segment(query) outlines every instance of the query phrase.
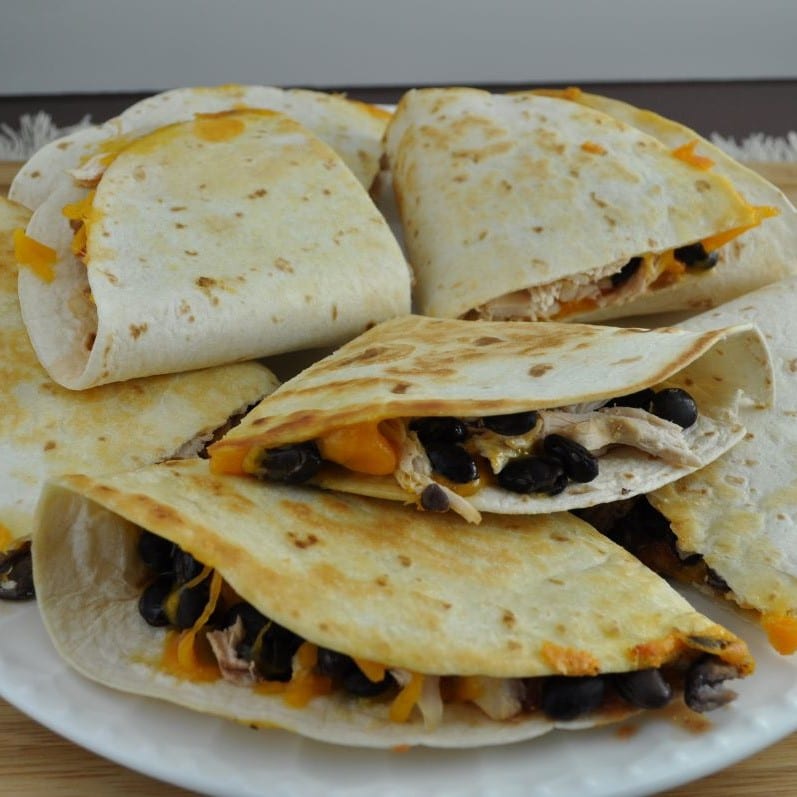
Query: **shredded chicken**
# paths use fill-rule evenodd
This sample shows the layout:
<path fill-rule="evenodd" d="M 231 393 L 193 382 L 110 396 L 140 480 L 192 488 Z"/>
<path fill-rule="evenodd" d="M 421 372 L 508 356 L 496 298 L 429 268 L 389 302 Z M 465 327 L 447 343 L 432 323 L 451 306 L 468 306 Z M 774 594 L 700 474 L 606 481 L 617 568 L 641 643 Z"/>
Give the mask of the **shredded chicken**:
<path fill-rule="evenodd" d="M 95 188 L 100 181 L 107 167 L 108 157 L 106 153 L 97 153 L 76 168 L 69 170 L 69 174 L 73 177 L 77 185 L 87 188 Z"/>
<path fill-rule="evenodd" d="M 525 691 L 521 680 L 514 678 L 494 678 L 482 676 L 477 678 L 479 683 L 479 695 L 473 701 L 487 716 L 494 720 L 500 721 L 509 719 L 517 715 L 522 709 L 522 701 Z"/>
<path fill-rule="evenodd" d="M 542 412 L 544 434 L 560 434 L 579 443 L 593 453 L 601 451 L 611 445 L 628 445 L 649 453 L 673 465 L 696 467 L 700 465 L 700 459 L 690 450 L 682 428 L 676 424 L 658 417 L 642 409 L 626 407 L 607 407 L 589 413 L 577 414 L 553 410 Z"/>
<path fill-rule="evenodd" d="M 243 640 L 245 635 L 244 624 L 239 616 L 233 625 L 225 629 L 209 632 L 207 638 L 216 659 L 223 678 L 239 686 L 250 686 L 260 680 L 257 674 L 254 662 L 240 658 L 237 653 L 237 648 Z"/>
<path fill-rule="evenodd" d="M 567 304 L 589 300 L 594 302 L 596 307 L 603 307 L 609 304 L 626 302 L 643 292 L 660 274 L 665 262 L 659 255 L 644 256 L 641 266 L 627 279 L 616 285 L 611 281 L 611 276 L 617 274 L 629 261 L 618 261 L 580 274 L 572 275 L 546 284 L 512 292 L 495 298 L 476 308 L 468 314 L 469 318 L 500 321 L 515 320 L 535 321 L 557 318 Z"/>

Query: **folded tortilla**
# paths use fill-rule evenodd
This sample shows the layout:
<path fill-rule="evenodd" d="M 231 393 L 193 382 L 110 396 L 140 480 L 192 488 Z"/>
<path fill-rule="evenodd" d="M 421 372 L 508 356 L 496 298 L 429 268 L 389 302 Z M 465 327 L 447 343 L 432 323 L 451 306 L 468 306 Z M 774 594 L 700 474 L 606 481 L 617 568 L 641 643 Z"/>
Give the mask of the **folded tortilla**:
<path fill-rule="evenodd" d="M 16 249 L 20 261 L 19 294 L 24 320 L 38 357 L 52 379 L 67 388 L 80 389 L 136 377 L 175 372 L 342 342 L 377 322 L 409 311 L 410 277 L 402 253 L 385 220 L 347 166 L 328 146 L 288 116 L 268 110 L 238 110 L 206 115 L 157 129 L 117 150 L 92 190 L 70 179 L 60 182 L 35 212 Z"/>
<path fill-rule="evenodd" d="M 411 316 L 382 323 L 284 383 L 246 416 L 242 423 L 209 449 L 215 471 L 268 476 L 270 458 L 285 447 L 312 441 L 322 456 L 321 470 L 300 475 L 328 488 L 424 504 L 423 492 L 433 484 L 445 492 L 451 509 L 478 523 L 478 510 L 505 513 L 543 513 L 587 506 L 647 492 L 708 464 L 744 437 L 737 407 L 770 403 L 772 380 L 768 354 L 760 333 L 751 325 L 728 326 L 699 333 L 670 328 L 649 330 L 555 323 L 480 322 Z M 538 455 L 552 432 L 576 441 L 598 456 L 599 474 L 591 481 L 571 481 L 561 490 L 517 492 L 502 486 L 503 471 L 528 455 Z M 474 459 L 478 476 L 455 485 L 431 468 L 429 447 L 413 429 L 418 420 L 431 417 L 459 418 L 468 428 L 461 444 Z M 691 394 L 699 410 L 697 421 L 687 429 L 623 402 L 619 407 L 605 407 L 606 402 L 648 388 L 679 388 Z M 536 411 L 539 417 L 530 430 L 507 435 L 490 431 L 484 418 Z"/>
<path fill-rule="evenodd" d="M 769 342 L 777 379 L 774 406 L 743 408 L 739 416 L 748 430 L 742 441 L 710 466 L 651 493 L 647 499 L 664 518 L 664 529 L 652 536 L 633 522 L 623 535 L 645 561 L 670 575 L 698 584 L 713 594 L 722 595 L 752 613 L 761 622 L 776 650 L 787 655 L 797 651 L 797 431 L 797 322 L 793 316 L 797 298 L 797 278 L 771 285 L 688 321 L 685 326 L 698 331 L 732 320 L 756 320 Z"/>
<path fill-rule="evenodd" d="M 412 90 L 403 96 L 386 132 L 386 148 L 410 261 L 416 273 L 418 310 L 425 315 L 503 320 L 577 319 L 601 307 L 607 316 L 639 312 L 624 307 L 641 293 L 654 292 L 706 268 L 728 242 L 781 210 L 785 199 L 774 189 L 761 190 L 775 205 L 754 206 L 747 186 L 765 183 L 745 172 L 738 186 L 694 148 L 692 139 L 681 137 L 676 148 L 604 111 L 560 98 L 527 93 L 500 95 L 466 88 Z M 796 223 L 792 214 L 788 229 L 793 237 Z"/>
<path fill-rule="evenodd" d="M 655 313 L 682 310 L 703 310 L 720 305 L 744 294 L 787 277 L 795 272 L 794 254 L 797 250 L 797 212 L 783 192 L 756 172 L 741 164 L 716 146 L 686 126 L 652 112 L 612 99 L 574 89 L 544 91 L 547 95 L 565 98 L 607 114 L 652 136 L 672 150 L 697 140 L 699 153 L 713 162 L 712 171 L 728 178 L 749 202 L 756 206 L 766 206 L 778 209 L 780 213 L 717 249 L 718 265 L 707 271 L 687 270 L 679 280 L 642 293 L 623 305 L 594 311 L 580 316 L 581 320 L 589 321 L 615 318 L 626 315 Z"/>
<path fill-rule="evenodd" d="M 617 719 L 640 709 L 617 696 L 615 676 L 655 668 L 673 687 L 710 709 L 720 679 L 750 674 L 754 664 L 743 641 L 691 608 L 686 601 L 624 550 L 566 513 L 530 519 L 493 517 L 481 527 L 462 529 L 454 518 L 419 516 L 395 504 L 280 485 L 264 488 L 244 478 L 212 475 L 201 460 L 174 462 L 108 477 L 67 476 L 46 488 L 33 545 L 34 571 L 43 621 L 61 655 L 82 674 L 111 687 L 168 701 L 249 724 L 283 728 L 336 744 L 382 747 L 410 744 L 456 747 L 503 743 L 538 736 L 555 727 L 578 729 Z M 142 528 L 174 543 L 216 573 L 199 572 L 212 583 L 201 616 L 182 633 L 146 624 L 137 605 L 153 574 L 138 555 Z M 234 641 L 202 624 L 223 614 L 229 596 L 247 603 L 302 641 L 291 661 L 288 682 L 263 681 L 252 667 L 231 671 Z M 351 697 L 336 679 L 318 674 L 323 649 L 354 658 L 363 676 L 376 683 L 386 672 L 395 682 L 377 697 Z M 545 716 L 546 690 L 581 688 L 586 681 L 606 688 L 592 710 L 564 720 Z M 223 651 L 204 659 L 202 640 L 210 638 Z M 226 662 L 227 678 L 221 679 L 215 656 Z"/>
<path fill-rule="evenodd" d="M 39 207 L 71 169 L 96 177 L 107 165 L 113 154 L 136 138 L 173 123 L 192 120 L 196 114 L 208 114 L 247 108 L 269 109 L 282 112 L 301 123 L 336 151 L 367 190 L 379 172 L 384 130 L 391 114 L 376 106 L 347 99 L 340 95 L 299 89 L 287 90 L 274 87 L 229 84 L 215 87 L 181 88 L 158 94 L 140 101 L 106 122 L 77 131 L 43 147 L 20 169 L 9 190 L 9 198 L 33 210 Z"/>
<path fill-rule="evenodd" d="M 11 238 L 13 229 L 25 225 L 30 211 L 0 198 L 0 359 L 2 367 L 0 442 L 0 551 L 15 539 L 31 534 L 36 503 L 46 478 L 71 471 L 97 473 L 127 470 L 198 449 L 235 414 L 240 413 L 276 387 L 277 381 L 267 368 L 255 363 L 229 365 L 185 374 L 140 379 L 78 393 L 62 388 L 51 381 L 38 362 L 22 322 L 17 297 L 17 268 L 13 256 Z"/>

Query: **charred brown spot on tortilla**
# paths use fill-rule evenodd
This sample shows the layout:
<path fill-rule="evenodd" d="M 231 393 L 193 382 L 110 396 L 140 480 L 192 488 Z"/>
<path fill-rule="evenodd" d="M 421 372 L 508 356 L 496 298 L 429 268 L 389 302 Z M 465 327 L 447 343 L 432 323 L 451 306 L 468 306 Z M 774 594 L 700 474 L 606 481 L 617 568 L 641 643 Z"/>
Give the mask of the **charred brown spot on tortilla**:
<path fill-rule="evenodd" d="M 497 337 L 491 336 L 483 336 L 478 338 L 473 341 L 473 345 L 481 347 L 499 343 L 506 342 L 502 339 Z"/>
<path fill-rule="evenodd" d="M 217 282 L 214 278 L 205 276 L 200 276 L 195 280 L 195 284 L 202 289 L 209 288 L 216 286 Z"/>
<path fill-rule="evenodd" d="M 49 440 L 44 444 L 43 449 L 45 451 L 50 451 L 56 448 L 57 446 L 56 442 L 51 440 Z"/>
<path fill-rule="evenodd" d="M 260 188 L 247 195 L 247 199 L 253 199 L 265 197 L 268 193 L 268 190 L 264 188 Z"/>
<path fill-rule="evenodd" d="M 538 364 L 531 367 L 528 371 L 529 375 L 536 378 L 543 376 L 555 367 L 551 364 Z"/>
<path fill-rule="evenodd" d="M 411 383 L 405 382 L 401 382 L 396 384 L 392 389 L 391 387 L 391 392 L 397 394 L 404 394 L 412 387 Z"/>
<path fill-rule="evenodd" d="M 282 272 L 287 273 L 294 273 L 294 269 L 289 261 L 282 257 L 277 257 L 274 261 L 274 265 L 276 269 Z"/>
<path fill-rule="evenodd" d="M 144 323 L 138 325 L 132 324 L 129 327 L 130 334 L 133 339 L 137 339 L 144 333 L 148 330 L 148 325 L 145 321 Z"/>
<path fill-rule="evenodd" d="M 303 550 L 313 546 L 319 542 L 319 538 L 315 534 L 309 533 L 305 537 L 301 537 L 292 532 L 288 532 L 287 536 L 295 547 Z"/>
<path fill-rule="evenodd" d="M 515 626 L 516 622 L 516 618 L 513 612 L 509 610 L 504 610 L 501 617 L 502 622 L 506 627 L 511 628 Z"/>
<path fill-rule="evenodd" d="M 407 567 L 411 566 L 412 562 L 409 556 L 403 554 L 399 554 L 397 558 L 399 562 L 403 567 Z"/>
<path fill-rule="evenodd" d="M 190 250 L 186 249 L 183 253 L 189 256 L 196 256 L 199 254 L 198 251 L 194 250 Z"/>

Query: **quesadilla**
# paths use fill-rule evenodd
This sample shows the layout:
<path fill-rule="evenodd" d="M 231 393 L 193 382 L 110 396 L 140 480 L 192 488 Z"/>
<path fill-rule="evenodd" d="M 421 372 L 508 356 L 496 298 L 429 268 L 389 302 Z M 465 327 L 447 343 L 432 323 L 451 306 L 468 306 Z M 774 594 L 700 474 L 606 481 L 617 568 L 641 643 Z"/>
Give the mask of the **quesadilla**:
<path fill-rule="evenodd" d="M 68 476 L 49 486 L 42 500 L 34 545 L 34 571 L 43 621 L 61 655 L 81 673 L 106 685 L 254 725 L 277 726 L 331 743 L 378 747 L 417 744 L 452 748 L 504 743 L 537 736 L 555 727 L 578 729 L 618 719 L 645 708 L 659 707 L 680 694 L 692 709 L 704 712 L 728 701 L 724 680 L 752 673 L 753 662 L 743 641 L 699 613 L 629 554 L 569 514 L 524 518 L 492 517 L 482 527 L 461 529 L 455 518 L 418 516 L 400 505 L 279 485 L 264 488 L 244 478 L 211 475 L 204 461 L 172 462 L 111 477 Z"/>
<path fill-rule="evenodd" d="M 615 318 L 621 315 L 654 313 L 679 310 L 705 310 L 794 274 L 794 253 L 797 249 L 797 212 L 787 197 L 775 186 L 759 174 L 743 165 L 688 127 L 649 111 L 612 99 L 572 89 L 561 90 L 544 90 L 546 94 L 569 100 L 605 113 L 654 137 L 672 151 L 689 146 L 697 157 L 710 160 L 713 173 L 727 177 L 749 202 L 756 206 L 778 209 L 779 214 L 715 249 L 717 263 L 710 269 L 686 269 L 679 278 L 641 292 L 620 306 L 611 306 L 584 314 L 580 318 L 587 321 Z"/>
<path fill-rule="evenodd" d="M 379 171 L 384 130 L 391 114 L 376 106 L 347 99 L 340 95 L 299 89 L 288 90 L 272 87 L 229 84 L 215 87 L 181 88 L 158 94 L 140 101 L 106 122 L 80 130 L 43 147 L 23 166 L 10 187 L 9 198 L 33 210 L 39 207 L 73 169 L 82 181 L 97 181 L 116 153 L 136 138 L 173 123 L 189 121 L 197 115 L 244 109 L 267 109 L 283 112 L 306 127 L 336 151 L 366 189 L 370 188 Z"/>
<path fill-rule="evenodd" d="M 141 379 L 78 393 L 54 385 L 39 364 L 31 347 L 20 314 L 16 292 L 17 270 L 12 251 L 12 230 L 25 224 L 30 214 L 26 209 L 0 198 L 0 360 L 2 367 L 0 442 L 0 550 L 32 532 L 33 518 L 41 487 L 48 477 L 77 470 L 90 474 L 126 470 L 182 454 L 197 453 L 233 415 L 241 413 L 277 386 L 276 378 L 263 366 L 255 363 L 237 364 L 177 375 Z"/>
<path fill-rule="evenodd" d="M 696 584 L 711 594 L 726 597 L 756 617 L 768 634 L 772 645 L 784 655 L 797 651 L 797 467 L 797 343 L 797 321 L 793 318 L 797 297 L 797 278 L 769 286 L 686 322 L 688 329 L 703 330 L 730 320 L 756 320 L 770 344 L 777 382 L 773 407 L 748 406 L 740 410 L 740 419 L 748 430 L 742 441 L 710 466 L 649 494 L 645 502 L 624 504 L 611 510 L 615 517 L 604 523 L 606 531 L 661 573 Z"/>
<path fill-rule="evenodd" d="M 69 180 L 58 186 L 34 213 L 25 233 L 18 236 L 16 251 L 20 264 L 19 293 L 23 316 L 37 356 L 54 381 L 75 390 L 130 378 L 181 371 L 345 341 L 374 323 L 409 311 L 410 277 L 403 255 L 385 220 L 346 165 L 329 147 L 288 116 L 268 110 L 239 110 L 206 115 L 161 128 L 134 140 L 116 153 L 94 189 Z"/>
<path fill-rule="evenodd" d="M 755 206 L 686 141 L 676 149 L 609 114 L 564 99 L 532 94 L 498 95 L 466 88 L 412 90 L 403 96 L 386 132 L 386 148 L 410 261 L 416 273 L 418 310 L 426 315 L 497 320 L 577 319 L 601 307 L 609 317 L 641 292 L 656 291 L 681 279 L 682 274 L 711 269 L 721 246 L 779 212 L 779 206 Z"/>
<path fill-rule="evenodd" d="M 334 489 L 408 502 L 430 511 L 454 510 L 470 521 L 479 522 L 479 510 L 506 513 L 543 513 L 583 507 L 649 491 L 708 464 L 744 437 L 737 407 L 769 404 L 773 385 L 767 351 L 759 332 L 748 324 L 695 333 L 674 329 L 645 330 L 553 323 L 480 322 L 410 316 L 382 323 L 292 378 L 252 410 L 237 427 L 209 448 L 215 472 L 244 473 L 266 480 L 309 481 Z"/>

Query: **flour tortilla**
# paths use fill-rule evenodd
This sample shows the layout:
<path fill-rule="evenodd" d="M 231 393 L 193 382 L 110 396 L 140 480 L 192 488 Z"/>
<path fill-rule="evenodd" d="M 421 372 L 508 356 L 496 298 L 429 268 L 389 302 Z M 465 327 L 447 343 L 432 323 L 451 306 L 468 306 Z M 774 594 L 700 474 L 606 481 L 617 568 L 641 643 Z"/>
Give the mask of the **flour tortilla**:
<path fill-rule="evenodd" d="M 606 113 L 562 99 L 531 94 L 499 95 L 468 88 L 412 90 L 403 96 L 386 133 L 386 148 L 410 259 L 417 276 L 417 307 L 422 314 L 445 317 L 463 317 L 491 300 L 529 288 L 538 288 L 615 264 L 616 272 L 633 257 L 667 252 L 715 234 L 754 223 L 755 212 L 726 177 L 712 170 L 701 170 L 675 157 L 660 140 Z M 576 319 L 583 310 L 569 312 L 567 319 Z"/>
<path fill-rule="evenodd" d="M 146 98 L 104 123 L 86 128 L 48 144 L 32 156 L 20 170 L 9 189 L 9 198 L 33 210 L 37 209 L 67 176 L 67 170 L 78 168 L 83 161 L 105 151 L 110 151 L 121 141 L 129 141 L 167 125 L 190 120 L 197 114 L 215 113 L 244 108 L 270 109 L 282 112 L 304 125 L 336 151 L 367 190 L 378 174 L 382 148 L 382 137 L 391 113 L 378 107 L 333 94 L 300 89 L 287 90 L 274 87 L 229 84 L 215 87 L 199 87 L 175 89 Z"/>
<path fill-rule="evenodd" d="M 794 311 L 797 300 L 797 277 L 763 288 L 686 322 L 688 329 L 703 330 L 732 319 L 757 321 L 769 343 L 777 380 L 774 405 L 766 408 L 751 407 L 741 410 L 741 419 L 748 430 L 744 440 L 709 467 L 654 492 L 647 499 L 668 519 L 683 553 L 700 553 L 707 563 L 731 588 L 728 597 L 763 617 L 781 617 L 797 618 L 797 405 L 797 322 Z"/>
<path fill-rule="evenodd" d="M 36 503 L 46 478 L 77 470 L 90 474 L 127 470 L 174 456 L 186 442 L 203 439 L 277 386 L 277 380 L 264 366 L 253 363 L 231 365 L 185 374 L 141 379 L 78 393 L 66 390 L 51 381 L 38 362 L 24 329 L 17 298 L 17 268 L 12 254 L 11 233 L 14 228 L 26 226 L 30 211 L 0 198 L 0 360 L 2 371 L 0 427 L 0 550 L 11 540 L 31 534 Z"/>
<path fill-rule="evenodd" d="M 670 464 L 626 446 L 611 448 L 600 460 L 600 474 L 587 484 L 570 483 L 559 495 L 513 493 L 490 483 L 466 498 L 477 510 L 507 513 L 542 513 L 585 507 L 649 491 L 711 462 L 742 438 L 745 429 L 736 419 L 736 403 L 766 405 L 771 401 L 772 381 L 768 353 L 758 330 L 750 325 L 738 325 L 697 333 L 673 329 L 646 330 L 557 323 L 480 322 L 410 316 L 382 323 L 288 381 L 253 409 L 240 425 L 211 447 L 211 457 L 218 463 L 248 451 L 272 448 L 317 438 L 330 431 L 353 424 L 391 419 L 442 416 L 471 418 L 574 405 L 627 395 L 649 386 L 683 387 L 694 396 L 700 410 L 699 421 L 684 434 L 700 465 Z M 323 470 L 315 480 L 324 487 L 401 501 L 416 500 L 390 476 L 376 477 L 332 467 Z"/>
<path fill-rule="evenodd" d="M 240 596 L 268 616 L 311 642 L 362 658 L 427 674 L 479 674 L 505 678 L 576 672 L 579 659 L 605 673 L 688 661 L 705 650 L 722 657 L 747 675 L 754 667 L 744 642 L 697 612 L 664 582 L 586 524 L 566 513 L 525 520 L 494 516 L 481 527 L 462 529 L 456 518 L 418 516 L 398 505 L 283 486 L 263 487 L 243 478 L 211 476 L 204 461 L 170 463 L 104 478 L 68 476 L 49 486 L 43 497 L 33 549 L 34 576 L 44 623 L 63 658 L 86 676 L 114 688 L 166 700 L 249 724 L 278 726 L 330 743 L 378 747 L 408 744 L 457 747 L 504 743 L 539 736 L 556 726 L 575 729 L 622 718 L 631 709 L 621 706 L 568 723 L 555 723 L 535 713 L 501 724 L 466 704 L 446 706 L 440 726 L 429 731 L 415 714 L 405 725 L 389 722 L 387 702 L 346 698 L 340 692 L 313 699 L 304 709 L 289 708 L 278 695 L 266 695 L 224 682 L 199 683 L 175 678 L 159 666 L 165 631 L 148 626 L 138 614 L 137 600 L 148 577 L 135 551 L 139 525 L 173 541 L 219 572 Z"/>
<path fill-rule="evenodd" d="M 103 174 L 91 204 L 85 264 L 72 253 L 73 230 L 62 208 L 85 200 L 89 191 L 70 182 L 58 186 L 34 213 L 26 234 L 56 250 L 55 280 L 47 283 L 30 269 L 20 270 L 19 292 L 23 316 L 38 357 L 54 381 L 74 390 L 141 376 L 174 372 L 342 342 L 376 322 L 409 311 L 410 282 L 405 260 L 386 222 L 342 160 L 325 144 L 292 119 L 273 111 L 253 110 L 206 116 L 158 129 L 123 148 Z"/>
<path fill-rule="evenodd" d="M 647 293 L 625 304 L 584 314 L 580 320 L 590 321 L 679 310 L 703 310 L 720 305 L 763 286 L 786 278 L 797 271 L 797 211 L 783 192 L 756 172 L 741 164 L 686 126 L 652 112 L 612 99 L 579 91 L 551 91 L 552 96 L 564 96 L 575 102 L 605 113 L 654 137 L 670 150 L 695 140 L 699 142 L 698 152 L 714 161 L 713 171 L 728 178 L 750 204 L 777 207 L 781 213 L 719 249 L 717 266 L 706 272 L 688 271 L 679 282 Z"/>

